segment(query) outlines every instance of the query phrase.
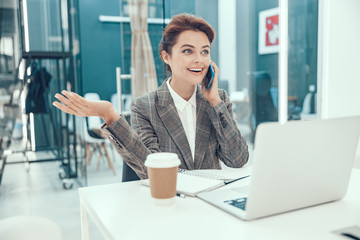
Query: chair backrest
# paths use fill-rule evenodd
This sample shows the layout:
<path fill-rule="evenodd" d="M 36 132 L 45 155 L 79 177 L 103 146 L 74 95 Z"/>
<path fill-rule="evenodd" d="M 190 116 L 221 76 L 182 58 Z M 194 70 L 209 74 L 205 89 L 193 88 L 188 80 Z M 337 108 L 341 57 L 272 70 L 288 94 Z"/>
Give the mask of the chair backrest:
<path fill-rule="evenodd" d="M 87 119 L 87 125 L 88 129 L 96 128 L 100 128 L 102 124 L 100 117 L 93 116 L 85 118 Z M 91 101 L 98 101 L 100 100 L 100 96 L 97 93 L 91 92 L 87 93 L 84 96 L 85 99 Z"/>
<path fill-rule="evenodd" d="M 85 94 L 84 93 L 84 98 L 88 100 L 95 101 L 101 100 L 100 99 L 100 97 L 98 93 L 93 92 L 89 92 Z"/>
<path fill-rule="evenodd" d="M 278 113 L 274 102 L 272 97 L 271 90 L 272 88 L 271 83 L 271 79 L 270 74 L 264 71 L 254 72 L 250 74 L 250 81 L 251 87 L 250 96 L 252 111 L 252 118 L 254 122 L 254 126 L 255 130 L 260 123 L 265 122 L 278 121 Z"/>
<path fill-rule="evenodd" d="M 118 101 L 118 97 L 117 93 L 115 93 L 111 95 L 110 101 L 115 109 L 120 113 L 120 110 L 118 105 L 119 105 Z"/>
<path fill-rule="evenodd" d="M 132 100 L 131 94 L 122 94 L 122 112 L 128 112 L 130 111 L 130 107 Z M 113 93 L 115 94 L 112 94 L 110 100 L 115 109 L 120 113 L 119 107 L 118 104 L 118 97 L 117 93 Z"/>
<path fill-rule="evenodd" d="M 312 114 L 316 113 L 316 96 L 315 87 L 314 85 L 310 85 L 309 87 L 309 91 L 305 96 L 303 103 L 302 110 L 302 114 Z"/>
<path fill-rule="evenodd" d="M 81 118 L 82 124 L 81 122 L 83 134 L 81 136 L 85 142 L 92 143 L 99 143 L 104 142 L 108 139 L 103 138 L 90 129 L 89 129 L 87 125 L 86 118 Z"/>

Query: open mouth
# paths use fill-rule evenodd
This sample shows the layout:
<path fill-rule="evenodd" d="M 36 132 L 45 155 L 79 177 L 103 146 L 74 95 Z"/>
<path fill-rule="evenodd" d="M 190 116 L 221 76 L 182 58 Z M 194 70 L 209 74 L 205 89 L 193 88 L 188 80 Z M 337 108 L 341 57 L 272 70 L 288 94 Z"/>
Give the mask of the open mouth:
<path fill-rule="evenodd" d="M 203 69 L 201 68 L 188 68 L 188 70 L 195 73 L 199 73 L 202 72 Z"/>

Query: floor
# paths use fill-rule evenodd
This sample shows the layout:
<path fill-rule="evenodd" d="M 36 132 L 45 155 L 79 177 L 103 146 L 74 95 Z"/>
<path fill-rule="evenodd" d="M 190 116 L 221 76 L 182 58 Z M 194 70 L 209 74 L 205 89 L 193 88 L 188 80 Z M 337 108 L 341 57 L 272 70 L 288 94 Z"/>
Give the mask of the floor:
<path fill-rule="evenodd" d="M 22 163 L 10 164 L 6 165 L 0 189 L 0 220 L 10 217 L 21 215 L 33 215 L 46 217 L 57 223 L 63 232 L 64 240 L 76 240 L 81 239 L 81 232 L 79 202 L 78 191 L 80 181 L 74 181 L 74 185 L 72 189 L 67 190 L 63 188 L 61 179 L 59 177 L 60 162 L 56 161 L 49 162 L 33 163 L 28 166 Z M 96 168 L 98 156 L 94 156 L 90 164 L 87 169 L 88 181 L 89 186 L 112 183 L 121 182 L 122 162 L 118 155 L 115 155 L 117 159 L 115 159 L 114 164 L 118 175 L 114 176 L 104 159 L 101 162 L 99 171 Z M 90 220 L 90 233 L 91 239 L 103 239 L 100 233 Z M 52 156 L 48 153 L 41 152 L 36 154 L 32 153 L 28 154 L 29 159 L 42 159 L 47 156 Z M 7 161 L 10 162 L 24 160 L 24 155 L 16 153 L 8 156 Z"/>

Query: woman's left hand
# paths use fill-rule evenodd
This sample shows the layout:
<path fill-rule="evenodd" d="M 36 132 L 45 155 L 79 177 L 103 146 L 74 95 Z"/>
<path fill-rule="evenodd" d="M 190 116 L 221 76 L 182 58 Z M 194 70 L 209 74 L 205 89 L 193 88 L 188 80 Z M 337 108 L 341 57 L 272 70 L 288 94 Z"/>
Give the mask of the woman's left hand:
<path fill-rule="evenodd" d="M 201 85 L 203 95 L 205 99 L 209 102 L 212 107 L 213 107 L 220 103 L 221 101 L 218 91 L 218 83 L 219 69 L 216 64 L 212 61 L 211 62 L 212 66 L 214 70 L 214 78 L 212 84 L 212 85 L 208 91 L 205 87 L 205 85 L 203 81 Z"/>

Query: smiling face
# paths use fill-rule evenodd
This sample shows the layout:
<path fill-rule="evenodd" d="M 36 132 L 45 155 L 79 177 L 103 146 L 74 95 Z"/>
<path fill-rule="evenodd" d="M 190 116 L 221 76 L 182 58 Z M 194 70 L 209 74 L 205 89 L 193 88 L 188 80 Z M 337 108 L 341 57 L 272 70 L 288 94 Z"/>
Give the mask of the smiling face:
<path fill-rule="evenodd" d="M 176 85 L 185 87 L 194 86 L 198 84 L 202 81 L 205 76 L 209 66 L 210 62 L 210 44 L 209 40 L 207 36 L 204 32 L 200 31 L 187 30 L 179 34 L 176 44 L 172 48 L 170 53 L 168 53 L 163 50 L 161 54 L 163 61 L 170 66 L 172 74 L 172 78 L 171 82 Z"/>

